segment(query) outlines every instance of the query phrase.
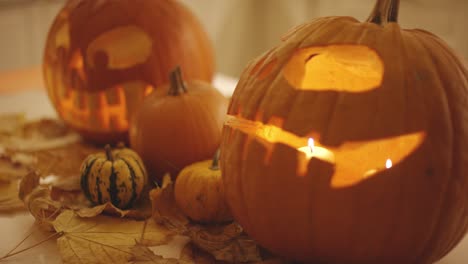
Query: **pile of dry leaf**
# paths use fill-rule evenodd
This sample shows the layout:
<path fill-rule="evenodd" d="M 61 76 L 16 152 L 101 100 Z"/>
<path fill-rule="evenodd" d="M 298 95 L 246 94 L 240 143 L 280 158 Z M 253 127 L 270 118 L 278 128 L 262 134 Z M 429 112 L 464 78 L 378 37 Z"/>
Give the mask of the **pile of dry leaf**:
<path fill-rule="evenodd" d="M 148 191 L 139 204 L 130 210 L 121 210 L 110 204 L 92 206 L 84 196 L 79 185 L 79 170 L 81 163 L 87 155 L 101 150 L 80 141 L 80 137 L 57 120 L 41 120 L 33 122 L 27 122 L 22 114 L 0 115 L 0 213 L 4 214 L 18 210 L 28 210 L 35 218 L 40 227 L 51 232 L 49 239 L 56 239 L 60 254 L 64 263 L 243 263 L 285 263 L 285 261 L 275 258 L 259 247 L 248 237 L 244 234 L 241 227 L 234 222 L 223 225 L 204 225 L 191 222 L 178 209 L 174 200 L 173 185 L 169 177 L 165 177 L 162 186 Z M 168 244 L 176 236 L 184 236 L 188 242 L 183 249 L 179 259 L 167 259 L 159 256 L 157 250 L 152 250 L 151 247 Z"/>

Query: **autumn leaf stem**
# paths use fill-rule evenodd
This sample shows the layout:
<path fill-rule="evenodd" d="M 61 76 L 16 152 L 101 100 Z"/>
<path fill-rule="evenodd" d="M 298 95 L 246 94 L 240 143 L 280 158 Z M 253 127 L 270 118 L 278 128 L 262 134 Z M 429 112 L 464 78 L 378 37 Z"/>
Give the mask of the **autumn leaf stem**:
<path fill-rule="evenodd" d="M 0 259 L 1 260 L 5 259 L 11 256 L 15 255 L 19 253 L 24 252 L 24 250 L 17 252 L 13 254 L 12 253 L 24 243 L 32 234 L 38 230 L 37 227 L 37 225 L 35 225 L 35 227 L 31 228 L 31 230 L 28 235 L 27 235 L 13 248 L 3 256 Z M 57 208 L 57 210 L 52 213 L 49 217 L 44 217 L 44 220 L 49 220 L 59 212 L 61 208 Z M 46 241 L 47 241 L 47 237 L 46 240 L 42 242 L 38 242 L 37 246 L 38 245 Z M 54 234 L 50 236 L 52 236 L 56 234 L 58 233 L 56 233 Z M 30 248 L 34 247 L 35 246 L 31 246 Z"/>
<path fill-rule="evenodd" d="M 147 219 L 144 223 L 140 239 L 140 242 L 142 242 L 144 238 L 144 235 L 146 231 L 147 223 Z"/>
<path fill-rule="evenodd" d="M 0 260 L 3 260 L 10 257 L 17 255 L 33 248 L 42 244 L 43 243 L 48 241 L 56 237 L 62 236 L 65 233 L 61 232 L 55 233 L 40 241 L 26 248 L 13 253 L 12 253 L 15 249 L 19 247 L 19 245 L 23 243 L 26 239 L 26 238 L 30 236 L 34 231 L 33 231 L 21 242 L 12 250 L 4 256 L 0 258 Z"/>
<path fill-rule="evenodd" d="M 27 236 L 23 239 L 12 249 L 8 252 L 1 258 L 0 259 L 0 260 L 6 258 L 19 247 L 36 231 L 37 230 L 33 228 Z"/>
<path fill-rule="evenodd" d="M 99 245 L 105 247 L 111 248 L 113 249 L 133 256 L 133 254 L 132 253 L 117 247 L 110 245 L 98 242 L 99 241 L 93 241 L 93 240 L 78 236 L 74 235 L 71 234 L 73 233 L 67 233 L 67 236 L 72 237 L 79 239 L 85 240 L 85 241 Z"/>

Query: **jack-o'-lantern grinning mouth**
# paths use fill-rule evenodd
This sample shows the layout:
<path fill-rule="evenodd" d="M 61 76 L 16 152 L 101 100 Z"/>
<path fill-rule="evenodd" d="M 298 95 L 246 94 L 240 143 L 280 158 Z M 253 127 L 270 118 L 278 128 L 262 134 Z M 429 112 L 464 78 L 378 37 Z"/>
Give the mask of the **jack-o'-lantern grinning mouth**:
<path fill-rule="evenodd" d="M 425 132 L 416 132 L 390 137 L 365 141 L 355 141 L 345 142 L 339 146 L 325 146 L 320 143 L 320 135 L 312 132 L 308 135 L 301 137 L 294 134 L 281 128 L 281 119 L 272 117 L 271 121 L 265 124 L 259 121 L 253 121 L 237 116 L 230 115 L 224 125 L 230 129 L 226 131 L 228 138 L 232 138 L 233 134 L 237 132 L 244 133 L 247 137 L 243 149 L 245 156 L 252 140 L 255 140 L 263 145 L 267 151 L 263 162 L 268 163 L 271 156 L 275 149 L 275 144 L 282 144 L 297 150 L 297 164 L 296 175 L 303 177 L 308 173 L 308 164 L 312 158 L 332 164 L 335 168 L 335 172 L 331 180 L 331 187 L 338 188 L 351 186 L 375 175 L 379 172 L 394 167 L 411 154 L 424 142 Z M 314 145 L 311 146 L 311 138 Z"/>
<path fill-rule="evenodd" d="M 60 113 L 63 119 L 73 123 L 76 127 L 84 129 L 95 129 L 102 132 L 111 131 L 125 131 L 128 126 L 128 119 L 131 114 L 130 109 L 134 109 L 140 102 L 142 98 L 152 92 L 155 89 L 150 85 L 140 81 L 128 82 L 108 89 L 104 91 L 95 92 L 91 92 L 80 90 L 71 89 L 61 94 L 54 95 L 60 98 L 59 105 Z"/>

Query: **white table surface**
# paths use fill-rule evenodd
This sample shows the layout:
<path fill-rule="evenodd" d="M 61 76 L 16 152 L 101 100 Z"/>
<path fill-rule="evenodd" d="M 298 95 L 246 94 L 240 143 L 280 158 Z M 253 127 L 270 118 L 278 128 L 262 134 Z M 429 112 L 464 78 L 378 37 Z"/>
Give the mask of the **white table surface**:
<path fill-rule="evenodd" d="M 25 112 L 28 118 L 53 117 L 55 113 L 49 102 L 44 90 L 40 89 L 33 89 L 5 95 L 0 95 L 0 113 L 13 112 Z M 5 254 L 28 234 L 34 223 L 33 217 L 27 212 L 21 212 L 11 215 L 0 214 L 0 257 Z M 60 256 L 54 240 L 41 244 L 41 245 L 26 252 L 5 260 L 3 263 L 61 263 Z M 462 242 L 449 254 L 437 264 L 468 264 L 468 236 L 466 236 Z M 235 88 L 236 80 L 225 76 L 219 75 L 215 79 L 214 84 L 224 95 L 229 96 Z M 170 245 L 161 247 L 154 248 L 158 253 L 167 257 L 178 257 L 180 246 L 185 242 L 184 238 L 178 237 Z M 42 232 L 37 232 L 32 236 L 31 241 L 39 241 L 49 234 Z"/>

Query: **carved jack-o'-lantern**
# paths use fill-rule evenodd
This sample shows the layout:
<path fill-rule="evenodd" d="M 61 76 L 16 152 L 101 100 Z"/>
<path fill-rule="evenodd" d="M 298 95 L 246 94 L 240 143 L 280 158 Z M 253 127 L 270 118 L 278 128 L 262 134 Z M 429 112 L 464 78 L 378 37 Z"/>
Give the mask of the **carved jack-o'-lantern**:
<path fill-rule="evenodd" d="M 179 65 L 183 70 L 187 79 L 196 79 L 211 81 L 214 71 L 214 61 L 210 43 L 199 22 L 189 10 L 174 0 L 157 1 L 137 0 L 69 0 L 55 19 L 48 36 L 44 60 L 44 74 L 49 96 L 60 117 L 73 127 L 82 133 L 84 137 L 100 143 L 111 142 L 125 138 L 128 128 L 130 115 L 152 89 L 168 82 L 169 72 Z"/>
<path fill-rule="evenodd" d="M 331 17 L 318 19 L 297 28 L 285 36 L 282 43 L 251 63 L 244 72 L 233 96 L 223 134 L 221 161 L 226 197 L 234 217 L 255 240 L 276 253 L 299 260 L 321 263 L 427 263 L 436 261 L 449 252 L 467 232 L 468 222 L 468 70 L 443 41 L 425 30 L 402 30 L 396 22 L 399 0 L 379 0 L 369 20 L 363 23 L 349 17 Z"/>

